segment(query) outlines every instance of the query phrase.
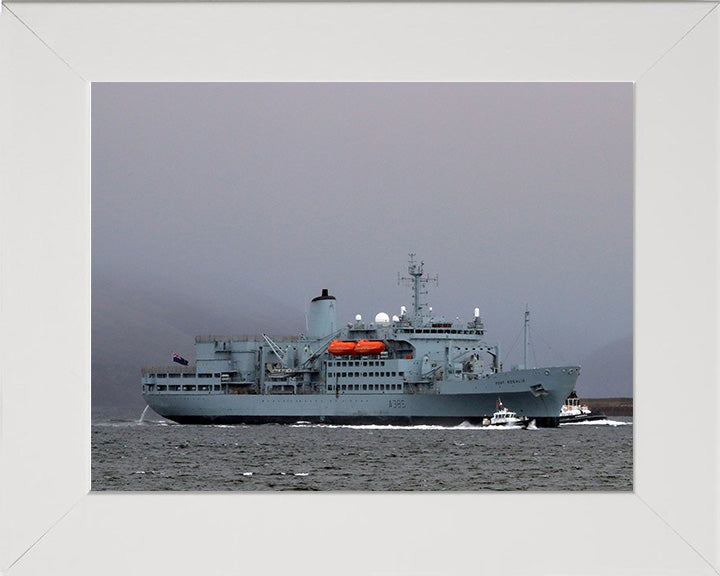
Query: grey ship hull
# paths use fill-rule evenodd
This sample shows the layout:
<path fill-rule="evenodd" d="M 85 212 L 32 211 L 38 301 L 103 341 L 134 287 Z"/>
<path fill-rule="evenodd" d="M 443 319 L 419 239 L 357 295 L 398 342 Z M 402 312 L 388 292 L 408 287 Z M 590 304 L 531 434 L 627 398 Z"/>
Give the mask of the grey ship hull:
<path fill-rule="evenodd" d="M 522 370 L 503 372 L 473 381 L 449 381 L 438 383 L 438 392 L 416 393 L 400 392 L 376 393 L 262 394 L 191 393 L 161 394 L 145 393 L 144 398 L 150 407 L 164 417 L 182 424 L 228 424 L 293 423 L 300 421 L 333 424 L 435 424 L 452 425 L 464 422 L 479 423 L 497 409 L 498 398 L 520 416 L 535 419 L 539 426 L 557 426 L 559 407 L 574 388 L 579 367 L 557 367 L 538 370 Z"/>

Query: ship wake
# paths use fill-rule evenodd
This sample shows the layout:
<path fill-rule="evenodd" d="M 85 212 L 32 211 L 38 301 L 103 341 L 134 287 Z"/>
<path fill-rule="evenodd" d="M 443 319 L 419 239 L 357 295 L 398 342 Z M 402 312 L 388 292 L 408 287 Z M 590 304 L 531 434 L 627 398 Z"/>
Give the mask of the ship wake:
<path fill-rule="evenodd" d="M 621 426 L 632 425 L 632 422 L 626 422 L 607 419 L 602 420 L 598 420 L 575 422 L 565 422 L 560 424 L 561 427 L 570 426 L 613 426 L 611 427 Z"/>

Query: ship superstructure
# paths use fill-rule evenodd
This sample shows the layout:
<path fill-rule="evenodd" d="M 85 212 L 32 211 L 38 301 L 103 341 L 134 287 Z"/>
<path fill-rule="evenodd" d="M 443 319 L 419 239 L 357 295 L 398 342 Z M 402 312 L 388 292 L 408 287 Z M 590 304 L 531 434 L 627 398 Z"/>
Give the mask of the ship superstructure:
<path fill-rule="evenodd" d="M 272 338 L 268 335 L 235 337 L 199 336 L 195 339 L 196 365 L 143 368 L 143 396 L 149 406 L 164 417 L 180 423 L 291 423 L 299 421 L 330 423 L 479 423 L 494 413 L 498 396 L 521 417 L 534 418 L 538 426 L 557 426 L 561 406 L 574 387 L 580 371 L 579 366 L 503 369 L 499 344 L 485 342 L 485 330 L 478 307 L 469 321 L 461 322 L 434 318 L 425 298 L 429 282 L 438 281 L 425 275 L 423 263 L 410 254 L 407 276 L 400 279 L 411 286 L 411 311 L 402 306 L 399 316 L 378 313 L 373 322 L 365 323 L 359 315 L 345 326 L 338 327 L 335 297 L 326 289 L 310 303 L 307 333 L 296 337 Z"/>

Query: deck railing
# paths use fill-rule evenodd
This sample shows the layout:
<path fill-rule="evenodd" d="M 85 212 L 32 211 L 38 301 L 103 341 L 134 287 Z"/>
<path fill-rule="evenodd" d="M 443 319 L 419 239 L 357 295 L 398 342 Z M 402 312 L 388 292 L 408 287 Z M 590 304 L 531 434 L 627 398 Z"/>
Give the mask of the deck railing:
<path fill-rule="evenodd" d="M 168 365 L 163 366 L 150 366 L 141 368 L 141 372 L 144 374 L 156 373 L 177 374 L 194 374 L 196 370 L 194 366 Z"/>
<path fill-rule="evenodd" d="M 262 335 L 199 335 L 195 337 L 195 343 L 208 343 L 218 341 L 256 342 L 254 341 L 264 342 L 264 339 Z M 279 342 L 290 341 L 299 341 L 299 336 L 295 336 L 286 336 L 274 338 L 274 340 Z"/>

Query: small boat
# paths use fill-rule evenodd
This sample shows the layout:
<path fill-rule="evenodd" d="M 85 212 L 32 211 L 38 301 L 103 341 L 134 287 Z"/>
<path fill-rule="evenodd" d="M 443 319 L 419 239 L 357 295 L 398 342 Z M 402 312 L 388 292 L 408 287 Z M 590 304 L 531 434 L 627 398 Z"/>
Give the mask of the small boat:
<path fill-rule="evenodd" d="M 574 390 L 568 397 L 561 409 L 559 416 L 560 424 L 599 420 L 603 420 L 607 418 L 605 414 L 601 413 L 592 413 L 589 406 L 581 404 Z"/>
<path fill-rule="evenodd" d="M 358 343 L 353 341 L 349 342 L 339 340 L 335 340 L 330 344 L 328 348 L 328 352 L 335 356 L 350 355 L 354 355 L 357 344 Z"/>
<path fill-rule="evenodd" d="M 489 420 L 489 425 L 496 426 L 509 426 L 526 427 L 529 422 L 527 418 L 518 417 L 516 413 L 503 406 L 501 401 L 498 399 L 498 409 Z"/>
<path fill-rule="evenodd" d="M 371 341 L 362 339 L 358 342 L 355 347 L 354 352 L 355 355 L 363 356 L 378 355 L 386 351 L 386 346 L 384 342 L 380 341 Z"/>

